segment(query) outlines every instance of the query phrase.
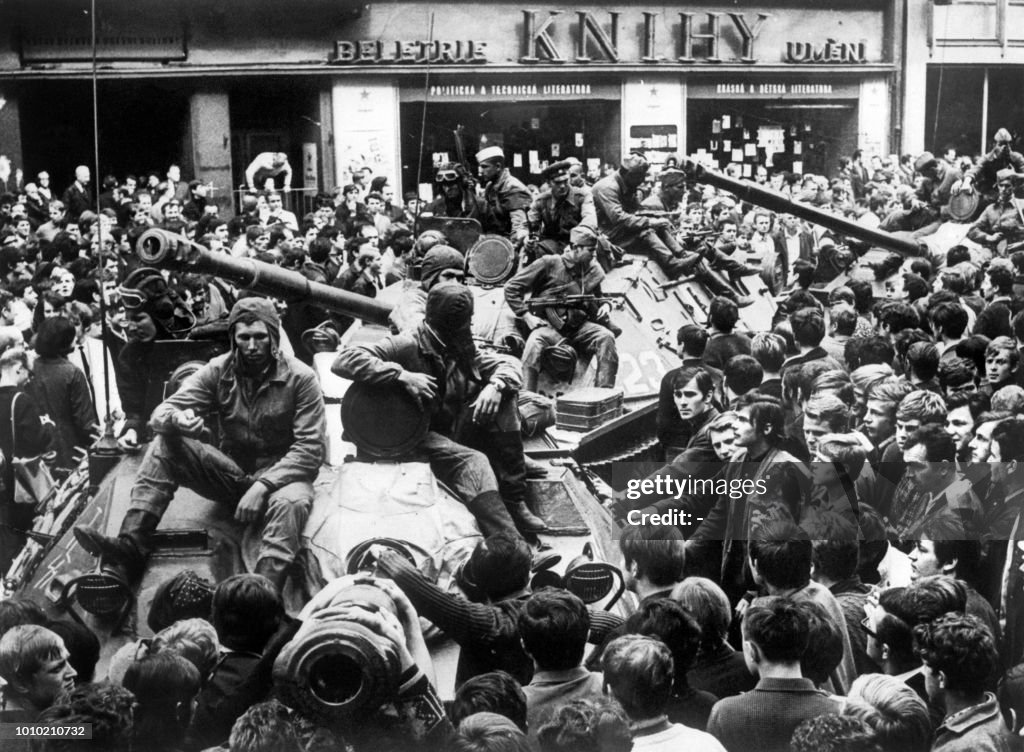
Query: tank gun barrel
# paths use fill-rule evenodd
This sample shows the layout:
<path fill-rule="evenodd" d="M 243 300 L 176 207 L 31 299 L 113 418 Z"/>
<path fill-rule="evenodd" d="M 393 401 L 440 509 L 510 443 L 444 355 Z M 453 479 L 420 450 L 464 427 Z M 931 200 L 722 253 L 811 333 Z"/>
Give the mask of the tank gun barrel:
<path fill-rule="evenodd" d="M 317 304 L 330 311 L 354 317 L 369 323 L 386 326 L 393 307 L 377 300 L 307 279 L 302 274 L 249 258 L 238 258 L 225 253 L 216 253 L 181 236 L 159 228 L 153 228 L 140 235 L 137 246 L 137 255 L 145 264 L 160 268 L 212 275 L 228 280 L 244 288 L 290 301 L 300 301 Z"/>
<path fill-rule="evenodd" d="M 688 179 L 713 186 L 732 193 L 742 200 L 779 213 L 787 213 L 847 236 L 908 256 L 922 256 L 921 246 L 916 242 L 886 232 L 865 227 L 838 216 L 795 201 L 781 194 L 752 183 L 735 179 L 721 173 L 707 169 L 693 160 L 687 160 L 684 167 Z"/>

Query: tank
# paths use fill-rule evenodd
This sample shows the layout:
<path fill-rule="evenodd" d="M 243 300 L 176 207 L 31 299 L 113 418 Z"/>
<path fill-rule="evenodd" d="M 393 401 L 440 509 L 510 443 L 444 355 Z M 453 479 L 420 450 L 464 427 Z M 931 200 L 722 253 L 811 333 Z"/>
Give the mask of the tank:
<path fill-rule="evenodd" d="M 0 597 L 29 596 L 56 618 L 77 617 L 99 636 L 102 646 L 98 677 L 102 675 L 115 653 L 133 640 L 150 636 L 146 618 L 159 584 L 188 568 L 213 583 L 253 568 L 257 534 L 234 520 L 231 508 L 182 487 L 162 519 L 141 581 L 125 591 L 100 573 L 98 562 L 80 547 L 70 529 L 80 523 L 115 535 L 128 508 L 141 456 L 108 447 L 108 473 L 90 483 L 88 459 L 58 490 L 0 592 Z M 304 546 L 284 594 L 290 610 L 297 611 L 311 590 L 346 572 L 349 554 L 367 540 L 383 537 L 400 538 L 415 554 L 417 567 L 443 587 L 455 587 L 455 572 L 480 538 L 475 521 L 464 505 L 435 480 L 427 464 L 407 461 L 364 462 L 341 453 L 322 469 L 315 485 L 317 497 L 303 536 Z M 166 231 L 154 229 L 141 236 L 136 253 L 144 263 L 160 268 L 215 275 L 249 289 L 287 300 L 310 302 L 364 322 L 349 341 L 371 341 L 383 335 L 391 305 L 306 280 L 302 275 L 256 261 L 215 253 Z M 532 504 L 548 521 L 553 533 L 545 538 L 568 561 L 584 541 L 592 541 L 600 556 L 609 561 L 617 550 L 610 519 L 592 490 L 596 480 L 571 459 L 571 447 L 549 447 L 539 459 L 558 463 L 544 480 L 529 481 Z M 327 714 L 349 715 L 349 709 L 373 704 L 393 681 L 393 657 L 370 640 L 350 639 L 355 648 L 319 662 L 306 660 L 319 645 L 338 642 L 335 625 L 323 625 L 318 633 L 298 642 L 280 668 L 303 683 L 333 672 L 339 662 L 360 662 L 373 667 L 366 681 L 341 685 L 322 683 L 326 691 L 304 697 Z M 451 642 L 427 630 L 443 694 L 450 699 L 457 653 Z M 329 439 L 341 441 L 341 392 L 328 368 L 320 368 L 327 405 Z M 316 365 L 332 363 L 333 353 L 324 351 Z M 166 361 L 167 378 L 180 358 Z M 200 357 L 200 361 L 218 354 L 212 350 Z"/>

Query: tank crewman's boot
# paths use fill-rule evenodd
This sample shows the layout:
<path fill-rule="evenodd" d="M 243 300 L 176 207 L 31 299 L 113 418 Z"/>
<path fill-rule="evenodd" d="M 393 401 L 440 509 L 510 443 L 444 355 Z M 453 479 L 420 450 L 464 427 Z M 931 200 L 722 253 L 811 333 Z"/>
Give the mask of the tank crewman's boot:
<path fill-rule="evenodd" d="M 103 559 L 105 564 L 121 569 L 130 581 L 135 581 L 141 577 L 151 546 L 151 539 L 161 518 L 145 510 L 128 510 L 117 537 L 110 537 L 88 527 L 76 526 L 74 532 L 77 541 L 82 548 L 92 555 Z"/>
<path fill-rule="evenodd" d="M 264 557 L 258 560 L 255 567 L 255 574 L 262 575 L 272 582 L 278 593 L 282 593 L 289 574 L 290 563 L 282 559 L 271 557 Z"/>

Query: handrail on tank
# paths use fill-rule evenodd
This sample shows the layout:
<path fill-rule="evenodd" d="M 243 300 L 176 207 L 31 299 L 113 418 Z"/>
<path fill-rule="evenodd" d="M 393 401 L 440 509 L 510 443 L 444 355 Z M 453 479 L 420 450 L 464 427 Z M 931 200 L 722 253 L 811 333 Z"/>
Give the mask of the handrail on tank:
<path fill-rule="evenodd" d="M 284 269 L 255 259 L 234 257 L 226 253 L 214 252 L 184 237 L 160 228 L 152 228 L 143 233 L 138 240 L 136 255 L 146 264 L 156 267 L 212 275 L 228 280 L 244 288 L 290 301 L 313 302 L 328 310 L 356 318 L 369 323 L 387 326 L 392 307 L 377 300 L 307 279 L 300 273 Z"/>
<path fill-rule="evenodd" d="M 739 180 L 706 168 L 694 160 L 685 160 L 684 170 L 689 180 L 711 185 L 734 194 L 743 201 L 780 213 L 790 214 L 834 231 L 907 256 L 919 256 L 925 253 L 922 244 L 886 232 L 865 227 L 841 217 L 793 200 L 786 196 L 751 182 Z"/>

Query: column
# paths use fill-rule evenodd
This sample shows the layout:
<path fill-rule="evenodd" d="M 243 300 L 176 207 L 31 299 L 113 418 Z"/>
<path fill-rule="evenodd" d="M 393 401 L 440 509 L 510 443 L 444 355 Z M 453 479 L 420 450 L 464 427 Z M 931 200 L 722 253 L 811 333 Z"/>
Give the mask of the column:
<path fill-rule="evenodd" d="M 41 166 L 34 166 L 31 178 L 24 164 L 22 149 L 20 114 L 17 97 L 8 89 L 0 87 L 0 153 L 8 157 L 11 163 L 11 172 L 9 180 L 9 188 L 14 189 L 14 177 L 16 169 L 23 169 L 25 173 L 24 182 L 30 182 L 34 180 L 34 174 L 39 170 Z M 51 175 L 51 185 L 56 191 L 56 181 Z"/>
<path fill-rule="evenodd" d="M 890 111 L 889 92 L 889 79 L 884 76 L 862 79 L 860 86 L 858 113 L 858 148 L 862 149 L 866 155 L 886 155 L 890 153 L 889 134 L 889 115 Z"/>
<path fill-rule="evenodd" d="M 343 185 L 349 182 L 350 173 L 363 167 L 371 167 L 375 176 L 386 176 L 389 182 L 396 187 L 396 195 L 401 195 L 399 163 L 399 92 L 397 84 L 390 80 L 346 77 L 335 82 L 332 92 L 335 171 L 336 182 Z"/>
<path fill-rule="evenodd" d="M 214 185 L 211 198 L 220 208 L 221 216 L 230 216 L 233 211 L 233 184 L 231 150 L 231 127 L 228 95 L 226 91 L 203 91 L 193 93 L 190 97 L 190 133 L 188 139 L 195 179 Z"/>
<path fill-rule="evenodd" d="M 622 120 L 622 154 L 627 154 L 631 148 L 630 133 L 632 128 L 644 126 L 660 126 L 675 125 L 677 130 L 676 155 L 685 154 L 686 137 L 685 84 L 678 75 L 664 74 L 628 77 L 623 81 L 621 114 Z"/>

